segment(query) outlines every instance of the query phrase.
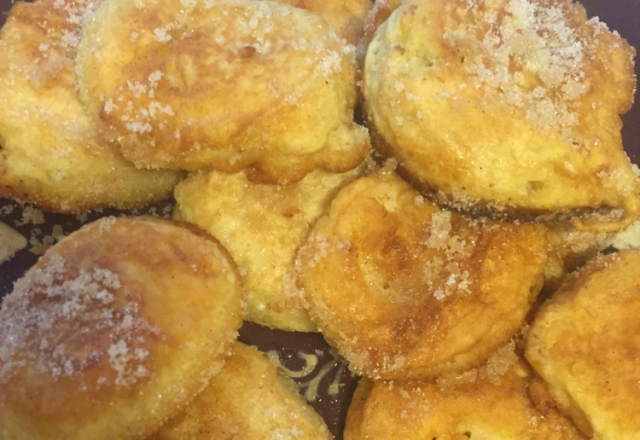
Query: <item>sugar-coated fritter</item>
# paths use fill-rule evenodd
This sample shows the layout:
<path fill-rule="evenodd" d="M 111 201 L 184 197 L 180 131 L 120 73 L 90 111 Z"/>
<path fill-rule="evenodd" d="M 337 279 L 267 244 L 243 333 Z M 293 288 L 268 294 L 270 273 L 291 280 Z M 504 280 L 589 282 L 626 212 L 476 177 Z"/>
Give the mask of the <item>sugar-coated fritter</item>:
<path fill-rule="evenodd" d="M 310 226 L 327 210 L 333 198 L 339 189 L 362 173 L 362 166 L 343 174 L 334 174 L 316 170 L 294 185 L 281 186 L 251 183 L 243 172 L 230 175 L 217 172 L 203 173 L 193 173 L 175 189 L 176 217 L 198 225 L 217 237 L 229 251 L 240 268 L 247 296 L 246 319 L 269 327 L 292 331 L 318 331 L 295 295 L 291 295 L 288 285 L 292 283 L 289 271 L 296 251 L 306 237 Z"/>
<path fill-rule="evenodd" d="M 242 289 L 234 264 L 224 249 L 204 232 L 179 226 L 173 222 L 149 218 L 129 219 L 104 218 L 75 232 L 52 247 L 26 275 L 16 283 L 13 292 L 4 299 L 0 313 L 0 438 L 8 440 L 144 439 L 191 400 L 222 367 L 224 356 L 242 321 Z"/>
<path fill-rule="evenodd" d="M 249 167 L 253 181 L 284 184 L 301 180 L 311 170 L 321 167 L 334 172 L 345 172 L 356 167 L 368 153 L 369 141 L 367 131 L 353 122 L 353 108 L 355 104 L 355 48 L 337 36 L 334 29 L 318 14 L 271 1 L 219 0 L 194 0 L 179 2 L 168 0 L 115 0 L 104 3 L 86 27 L 79 48 L 77 68 L 82 99 L 91 114 L 100 120 L 107 136 L 118 141 L 125 156 L 141 167 L 185 169 L 213 169 L 232 174 Z"/>
<path fill-rule="evenodd" d="M 352 370 L 372 378 L 397 378 L 435 375 L 472 368 L 513 335 L 519 327 L 541 287 L 543 270 L 547 260 L 545 230 L 539 226 L 506 224 L 488 220 L 474 220 L 457 213 L 441 209 L 425 200 L 410 186 L 385 168 L 344 187 L 335 198 L 328 213 L 319 219 L 298 254 L 295 267 L 310 314 L 327 340 L 349 361 Z"/>
<path fill-rule="evenodd" d="M 79 101 L 75 86 L 74 62 L 82 18 L 101 2 L 95 0 L 39 0 L 34 3 L 18 2 L 14 5 L 0 36 L 0 196 L 36 203 L 49 210 L 60 212 L 78 212 L 107 206 L 130 208 L 168 197 L 176 183 L 180 180 L 180 174 L 172 171 L 155 171 L 139 170 L 122 156 L 118 149 L 102 139 L 95 124 L 86 113 Z"/>
<path fill-rule="evenodd" d="M 583 7 L 568 0 L 412 0 L 404 2 L 377 31 L 367 51 L 364 76 L 365 108 L 375 148 L 399 161 L 399 172 L 433 200 L 466 211 L 500 217 L 533 219 L 563 213 L 585 215 L 593 211 L 606 212 L 606 207 L 624 209 L 626 216 L 623 222 L 599 218 L 591 228 L 618 230 L 640 215 L 640 183 L 622 149 L 620 115 L 631 108 L 634 87 L 633 60 L 635 52 L 627 42 L 596 19 L 588 20 Z"/>
<path fill-rule="evenodd" d="M 224 369 L 213 378 L 205 390 L 180 414 L 172 419 L 147 440 L 210 440 L 214 439 L 261 440 L 328 440 L 332 438 L 322 418 L 304 401 L 292 379 L 280 374 L 274 365 L 255 348 L 236 342 L 233 346 L 233 353 L 226 359 Z"/>
<path fill-rule="evenodd" d="M 400 439 L 407 440 L 465 440 L 469 439 L 488 440 L 586 440 L 570 421 L 552 409 L 542 413 L 535 408 L 528 397 L 528 388 L 532 378 L 531 370 L 525 362 L 518 361 L 498 377 L 489 378 L 477 373 L 454 387 L 447 387 L 435 381 L 417 380 L 371 382 L 367 380 L 361 381 L 355 394 L 356 400 L 349 409 L 344 440 L 363 440 L 367 439 L 384 440 Z"/>
<path fill-rule="evenodd" d="M 531 327 L 525 356 L 548 385 L 552 396 L 560 409 L 570 415 L 578 427 L 591 437 L 603 440 L 628 440 L 640 438 L 640 421 L 637 416 L 640 409 L 640 370 L 638 366 L 640 347 L 640 260 L 640 251 L 628 250 L 594 259 L 578 272 L 569 276 L 550 300 L 543 305 Z"/>

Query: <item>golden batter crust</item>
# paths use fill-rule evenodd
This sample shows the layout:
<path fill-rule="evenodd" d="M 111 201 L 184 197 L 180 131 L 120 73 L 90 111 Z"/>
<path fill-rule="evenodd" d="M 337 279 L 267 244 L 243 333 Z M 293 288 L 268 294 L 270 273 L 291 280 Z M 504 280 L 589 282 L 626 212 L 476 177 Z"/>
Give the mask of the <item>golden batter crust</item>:
<path fill-rule="evenodd" d="M 385 154 L 398 160 L 400 173 L 437 202 L 462 210 L 507 218 L 525 217 L 532 219 L 543 214 L 568 214 L 580 216 L 607 207 L 625 209 L 626 220 L 600 228 L 619 229 L 640 214 L 639 183 L 622 148 L 620 114 L 630 109 L 635 81 L 633 70 L 634 51 L 625 40 L 594 19 L 589 21 L 582 7 L 567 0 L 504 0 L 480 1 L 416 0 L 403 3 L 378 30 L 369 47 L 365 65 L 364 86 L 365 108 L 370 126 L 378 132 L 373 145 Z"/>
<path fill-rule="evenodd" d="M 0 196 L 35 203 L 51 211 L 73 213 L 104 207 L 132 208 L 169 197 L 173 188 L 183 176 L 179 172 L 138 170 L 122 156 L 117 147 L 103 140 L 94 121 L 87 115 L 78 98 L 75 81 L 74 61 L 83 18 L 99 5 L 101 1 L 51 0 L 40 0 L 34 3 L 18 2 L 13 6 L 0 35 Z"/>
<path fill-rule="evenodd" d="M 232 345 L 231 354 L 227 357 L 223 370 L 214 377 L 202 393 L 182 412 L 172 419 L 147 440 L 205 440 L 220 439 L 261 440 L 265 439 L 328 440 L 332 439 L 325 423 L 315 410 L 304 401 L 292 379 L 279 373 L 273 363 L 255 348 L 237 342 Z"/>
<path fill-rule="evenodd" d="M 4 299 L 0 313 L 0 438 L 16 440 L 144 439 L 200 392 L 213 374 L 219 371 L 229 343 L 236 338 L 242 319 L 242 292 L 236 268 L 224 249 L 205 233 L 192 231 L 173 222 L 149 218 L 121 219 L 111 217 L 99 220 L 72 234 L 50 249 Z"/>
<path fill-rule="evenodd" d="M 618 440 L 637 439 L 640 434 L 640 424 L 637 417 L 640 406 L 640 375 L 637 363 L 640 350 L 640 325 L 637 318 L 640 311 L 640 278 L 637 271 L 640 266 L 640 250 L 627 250 L 594 259 L 576 273 L 568 276 L 553 297 L 542 306 L 531 327 L 525 356 L 548 385 L 550 392 L 560 409 L 570 415 L 578 427 L 588 435 L 603 440 Z"/>
<path fill-rule="evenodd" d="M 284 184 L 299 181 L 311 170 L 321 167 L 334 172 L 345 172 L 356 167 L 368 154 L 369 142 L 367 131 L 353 122 L 353 108 L 355 104 L 355 48 L 337 36 L 334 29 L 319 15 L 283 4 L 238 0 L 173 2 L 168 0 L 116 0 L 104 4 L 86 28 L 78 50 L 77 67 L 82 99 L 91 114 L 100 120 L 107 136 L 119 142 L 125 156 L 141 167 L 185 169 L 214 169 L 231 174 L 250 167 L 252 180 Z"/>
<path fill-rule="evenodd" d="M 545 231 L 541 227 L 474 220 L 457 213 L 441 209 L 422 198 L 413 188 L 386 168 L 379 172 L 360 179 L 341 190 L 334 200 L 329 212 L 317 222 L 298 254 L 297 265 L 302 293 L 308 302 L 309 312 L 325 337 L 349 362 L 352 370 L 373 378 L 397 378 L 435 375 L 471 368 L 511 337 L 521 325 L 532 301 L 541 288 L 542 274 L 547 260 Z"/>

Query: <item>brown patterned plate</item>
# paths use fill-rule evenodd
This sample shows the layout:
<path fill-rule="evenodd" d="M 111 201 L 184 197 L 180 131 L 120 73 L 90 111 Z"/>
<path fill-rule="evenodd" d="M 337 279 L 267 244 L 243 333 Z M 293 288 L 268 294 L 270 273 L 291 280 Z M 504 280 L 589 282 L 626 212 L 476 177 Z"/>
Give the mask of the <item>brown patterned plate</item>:
<path fill-rule="evenodd" d="M 268 329 L 252 323 L 245 323 L 240 330 L 240 339 L 247 344 L 254 345 L 266 353 L 276 364 L 280 364 L 297 382 L 301 392 L 325 420 L 336 439 L 341 440 L 347 409 L 358 379 L 348 369 L 346 364 L 319 334 L 294 333 Z M 29 242 L 26 248 L 20 251 L 10 260 L 0 264 L 0 298 L 11 291 L 13 283 L 32 265 L 36 262 L 43 249 L 64 235 L 76 230 L 84 223 L 108 215 L 131 215 L 146 214 L 170 217 L 173 201 L 164 201 L 144 209 L 131 211 L 104 210 L 83 216 L 73 216 L 39 212 L 31 206 L 0 198 L 0 220 L 21 233 Z M 597 16 L 612 29 L 616 29 L 635 47 L 640 48 L 640 0 L 582 0 L 590 16 Z M 636 104 L 631 112 L 623 116 L 624 127 L 622 132 L 626 151 L 635 163 L 640 162 L 640 105 Z M 4 24 L 7 12 L 12 4 L 12 0 L 0 0 L 0 25 Z M 636 101 L 640 96 L 636 90 Z M 636 65 L 636 75 L 640 69 Z"/>

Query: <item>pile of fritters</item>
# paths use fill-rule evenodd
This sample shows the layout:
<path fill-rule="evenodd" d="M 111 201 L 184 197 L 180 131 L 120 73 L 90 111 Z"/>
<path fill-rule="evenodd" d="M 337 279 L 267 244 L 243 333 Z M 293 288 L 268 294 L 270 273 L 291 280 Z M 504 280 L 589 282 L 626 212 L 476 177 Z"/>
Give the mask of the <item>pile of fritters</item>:
<path fill-rule="evenodd" d="M 634 88 L 633 47 L 570 0 L 423 0 L 387 1 L 149 0 L 41 0 L 13 7 L 0 41 L 0 194 L 60 212 L 79 212 L 105 206 L 132 207 L 175 194 L 174 221 L 106 218 L 89 225 L 54 246 L 17 284 L 0 309 L 0 439 L 329 439 L 325 423 L 258 351 L 234 341 L 242 319 L 289 331 L 320 332 L 363 378 L 350 407 L 344 439 L 637 439 L 640 433 L 634 414 L 640 410 L 640 338 L 634 318 L 640 310 L 640 253 L 631 250 L 603 257 L 609 238 L 640 218 L 640 182 L 622 148 L 620 115 L 630 108 Z M 364 113 L 366 127 L 353 122 L 358 98 Z"/>

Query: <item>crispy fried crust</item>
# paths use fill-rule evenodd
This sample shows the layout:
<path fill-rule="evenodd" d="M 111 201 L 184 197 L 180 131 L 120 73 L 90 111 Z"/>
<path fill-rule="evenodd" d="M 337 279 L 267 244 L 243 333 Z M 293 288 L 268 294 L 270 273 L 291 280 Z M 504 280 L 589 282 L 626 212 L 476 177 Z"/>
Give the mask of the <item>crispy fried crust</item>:
<path fill-rule="evenodd" d="M 216 172 L 204 173 L 193 173 L 176 188 L 176 217 L 201 226 L 222 241 L 242 270 L 244 287 L 247 293 L 246 319 L 269 327 L 292 331 L 318 331 L 307 312 L 299 303 L 299 299 L 292 295 L 287 286 L 292 283 L 289 270 L 297 249 L 306 237 L 310 226 L 325 213 L 338 190 L 362 174 L 364 167 L 342 174 L 334 174 L 316 169 L 297 184 L 280 186 L 250 183 L 243 172 L 231 175 Z"/>
<path fill-rule="evenodd" d="M 82 17 L 98 5 L 99 1 L 79 2 L 68 0 L 41 0 L 35 3 L 18 2 L 13 7 L 1 34 L 0 45 L 0 197 L 7 197 L 35 203 L 51 211 L 73 213 L 108 206 L 130 208 L 168 197 L 182 175 L 176 172 L 138 170 L 120 154 L 117 148 L 102 139 L 94 122 L 88 117 L 79 101 L 75 87 L 74 60 Z"/>
<path fill-rule="evenodd" d="M 549 386 L 551 394 L 561 410 L 567 412 L 584 432 L 595 438 L 606 440 L 637 439 L 640 435 L 640 425 L 637 415 L 640 410 L 638 356 L 640 349 L 640 325 L 637 318 L 640 312 L 640 280 L 638 269 L 640 265 L 640 251 L 622 251 L 618 253 L 596 258 L 576 273 L 569 276 L 557 292 L 541 309 L 531 327 L 525 356 Z"/>
<path fill-rule="evenodd" d="M 307 241 L 299 251 L 296 267 L 311 316 L 325 337 L 350 363 L 350 368 L 361 374 L 375 378 L 394 378 L 438 375 L 444 372 L 468 369 L 480 362 L 488 353 L 506 341 L 518 329 L 541 286 L 542 274 L 546 261 L 546 235 L 542 227 L 529 225 L 521 226 L 491 221 L 473 220 L 457 213 L 439 209 L 418 195 L 416 191 L 390 171 L 384 169 L 344 188 L 333 201 L 330 211 L 316 223 Z"/>
<path fill-rule="evenodd" d="M 635 82 L 632 59 L 635 53 L 625 40 L 611 33 L 597 21 L 587 21 L 583 7 L 566 0 L 518 0 L 469 3 L 465 1 L 417 0 L 403 3 L 378 30 L 368 50 L 364 79 L 365 108 L 370 124 L 380 136 L 373 144 L 386 155 L 398 159 L 400 173 L 438 202 L 469 212 L 487 213 L 499 217 L 534 217 L 549 213 L 583 215 L 602 208 L 624 208 L 628 219 L 610 228 L 619 228 L 640 214 L 639 183 L 622 148 L 620 114 L 629 110 Z"/>
<path fill-rule="evenodd" d="M 228 439 L 256 440 L 267 439 L 328 440 L 332 438 L 323 420 L 302 398 L 293 380 L 278 373 L 274 365 L 255 348 L 236 342 L 232 347 L 232 354 L 226 359 L 224 369 L 213 378 L 207 387 L 184 411 L 172 419 L 147 440 L 195 440 Z"/>
<path fill-rule="evenodd" d="M 582 440 L 586 439 L 568 420 L 552 409 L 543 413 L 536 410 L 529 399 L 527 391 L 531 378 L 531 372 L 525 362 L 520 361 L 509 369 L 502 377 L 494 381 L 480 377 L 451 389 L 442 388 L 433 381 L 417 380 L 370 383 L 366 381 L 359 385 L 355 395 L 366 399 L 355 401 L 349 409 L 344 440 L 363 440 L 367 439 L 388 440 L 401 438 L 405 440 L 442 439 L 450 440 L 483 439 L 518 440 Z"/>
<path fill-rule="evenodd" d="M 321 167 L 334 172 L 345 172 L 356 167 L 368 153 L 369 143 L 367 131 L 352 121 L 355 102 L 355 50 L 335 34 L 335 30 L 319 15 L 283 4 L 234 0 L 188 2 L 187 6 L 168 0 L 117 0 L 104 4 L 86 28 L 78 50 L 77 69 L 82 99 L 91 114 L 100 119 L 108 137 L 120 141 L 124 155 L 139 166 L 173 168 L 191 170 L 209 168 L 232 174 L 248 167 L 253 180 L 271 183 L 292 183 L 300 180 L 314 168 Z"/>
<path fill-rule="evenodd" d="M 224 248 L 213 241 L 171 222 L 149 218 L 131 219 L 104 218 L 85 227 L 59 242 L 17 283 L 12 293 L 5 298 L 0 313 L 0 439 L 144 439 L 193 398 L 222 366 L 223 355 L 242 321 L 241 288 L 236 268 Z"/>

